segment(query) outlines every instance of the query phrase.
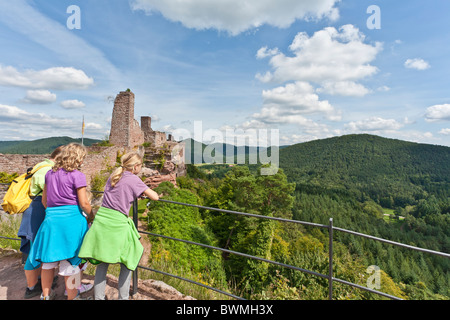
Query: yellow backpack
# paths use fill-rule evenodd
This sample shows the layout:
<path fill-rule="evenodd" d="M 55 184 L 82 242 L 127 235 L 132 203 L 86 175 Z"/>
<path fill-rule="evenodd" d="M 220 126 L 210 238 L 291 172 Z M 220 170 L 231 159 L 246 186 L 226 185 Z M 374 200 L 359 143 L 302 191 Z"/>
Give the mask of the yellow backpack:
<path fill-rule="evenodd" d="M 13 180 L 4 197 L 2 205 L 4 211 L 10 214 L 15 214 L 24 212 L 29 206 L 32 200 L 30 197 L 30 188 L 32 179 L 31 179 L 35 172 L 36 172 L 42 168 L 52 166 L 48 164 L 47 165 L 43 165 L 36 168 L 28 169 L 26 173 L 18 177 Z"/>

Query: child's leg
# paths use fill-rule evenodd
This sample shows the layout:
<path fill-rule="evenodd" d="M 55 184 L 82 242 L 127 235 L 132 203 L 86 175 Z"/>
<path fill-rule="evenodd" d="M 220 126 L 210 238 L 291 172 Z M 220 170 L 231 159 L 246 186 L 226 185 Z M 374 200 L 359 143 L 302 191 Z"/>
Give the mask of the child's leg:
<path fill-rule="evenodd" d="M 54 270 L 56 266 L 57 266 L 59 262 L 54 262 L 56 263 L 43 263 L 42 266 L 41 277 L 42 295 L 45 297 L 50 295 L 52 285 L 54 276 Z"/>
<path fill-rule="evenodd" d="M 25 270 L 25 274 L 27 282 L 27 287 L 30 288 L 34 287 L 38 282 L 38 279 L 41 273 L 41 268 L 37 268 L 39 269 L 31 270 Z"/>
<path fill-rule="evenodd" d="M 80 274 L 79 273 L 71 276 L 64 276 L 65 283 L 67 294 L 67 299 L 69 300 L 73 300 L 78 294 L 78 290 L 74 283 L 79 283 Z M 76 279 L 73 278 L 78 278 Z"/>
<path fill-rule="evenodd" d="M 121 264 L 120 263 L 120 267 L 121 267 L 118 281 L 119 291 L 119 300 L 128 300 L 130 287 L 131 277 L 132 271 L 128 269 L 125 265 Z"/>
<path fill-rule="evenodd" d="M 95 300 L 103 300 L 105 299 L 106 277 L 109 264 L 105 263 L 100 263 L 96 268 L 95 278 L 94 283 L 94 292 Z"/>
<path fill-rule="evenodd" d="M 80 270 L 78 266 L 73 266 L 68 260 L 64 260 L 60 262 L 60 270 L 59 274 L 64 276 L 65 284 L 67 295 L 67 300 L 73 300 L 78 294 L 78 289 L 81 283 Z"/>
<path fill-rule="evenodd" d="M 27 287 L 30 288 L 34 287 L 38 282 L 39 277 L 41 274 L 42 264 L 37 268 L 35 270 L 29 259 L 27 258 L 26 262 L 25 260 L 24 270 L 27 282 Z"/>

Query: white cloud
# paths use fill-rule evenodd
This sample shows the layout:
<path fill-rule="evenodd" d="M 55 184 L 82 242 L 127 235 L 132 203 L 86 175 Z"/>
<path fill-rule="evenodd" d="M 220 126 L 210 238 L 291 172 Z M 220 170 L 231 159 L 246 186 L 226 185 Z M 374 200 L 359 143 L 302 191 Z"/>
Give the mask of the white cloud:
<path fill-rule="evenodd" d="M 233 35 L 236 35 L 247 30 L 261 26 L 266 24 L 281 28 L 289 27 L 295 20 L 300 19 L 310 20 L 327 18 L 331 20 L 336 20 L 339 15 L 337 8 L 334 7 L 339 0 L 280 0 L 276 1 L 270 0 L 249 0 L 245 1 L 237 0 L 192 0 L 188 1 L 168 0 L 131 0 L 131 8 L 134 10 L 142 10 L 149 14 L 155 12 L 159 12 L 167 19 L 173 21 L 180 22 L 186 27 L 200 30 L 209 29 L 216 29 L 220 31 L 226 31 Z"/>
<path fill-rule="evenodd" d="M 390 87 L 386 86 L 382 86 L 378 88 L 377 87 L 377 91 L 382 92 L 386 92 L 391 90 Z"/>
<path fill-rule="evenodd" d="M 312 133 L 312 132 L 316 133 L 317 132 L 328 131 L 327 126 L 316 122 L 301 115 L 295 114 L 287 114 L 283 113 L 280 109 L 274 108 L 263 108 L 260 113 L 253 115 L 256 119 L 268 124 L 293 124 L 301 127 L 304 132 Z"/>
<path fill-rule="evenodd" d="M 29 70 L 19 71 L 15 68 L 11 66 L 4 67 L 0 65 L 0 85 L 26 88 L 33 89 L 47 89 L 60 90 L 81 89 L 85 89 L 93 85 L 94 80 L 86 75 L 83 71 L 70 67 L 56 67 L 38 71 L 34 70 Z"/>
<path fill-rule="evenodd" d="M 77 100 L 66 100 L 60 103 L 61 107 L 62 107 L 65 109 L 78 109 L 83 108 L 87 105 L 81 101 Z"/>
<path fill-rule="evenodd" d="M 31 113 L 14 106 L 4 105 L 0 104 L 0 132 L 3 136 L 4 134 L 2 130 L 11 128 L 11 125 L 18 130 L 22 135 L 22 139 L 26 139 L 32 137 L 42 137 L 68 135 L 74 137 L 81 136 L 81 121 L 74 121 L 73 119 L 56 117 L 42 113 Z M 86 130 L 90 130 L 89 134 L 100 137 L 104 135 L 105 131 L 102 125 L 95 123 L 86 123 Z M 23 132 L 27 132 L 27 137 L 23 137 Z M 32 132 L 35 136 L 30 136 Z"/>
<path fill-rule="evenodd" d="M 70 124 L 72 120 L 57 118 L 41 113 L 36 114 L 30 113 L 26 111 L 14 106 L 2 105 L 0 103 L 0 123 L 6 123 L 10 125 L 12 123 L 24 125 L 28 124 L 45 126 L 46 125 L 60 127 L 64 127 Z"/>
<path fill-rule="evenodd" d="M 23 102 L 27 103 L 36 104 L 48 104 L 52 103 L 56 101 L 56 94 L 54 94 L 47 90 L 28 90 L 26 94 L 26 96 L 23 100 Z"/>
<path fill-rule="evenodd" d="M 408 68 L 419 70 L 425 70 L 429 68 L 431 68 L 430 67 L 429 63 L 422 59 L 418 58 L 414 59 L 407 59 L 404 64 L 405 67 Z"/>
<path fill-rule="evenodd" d="M 306 82 L 298 81 L 294 83 L 290 83 L 285 86 L 275 88 L 271 90 L 264 90 L 262 94 L 264 101 L 264 107 L 267 109 L 278 109 L 280 114 L 291 115 L 319 113 L 332 114 L 335 110 L 328 101 L 321 101 L 311 85 Z"/>
<path fill-rule="evenodd" d="M 269 50 L 267 46 L 265 47 L 263 47 L 258 50 L 256 55 L 257 59 L 262 59 L 271 56 L 277 55 L 279 52 L 278 48 L 271 49 Z"/>
<path fill-rule="evenodd" d="M 94 130 L 103 130 L 103 126 L 99 124 L 90 122 L 86 122 L 88 123 L 85 123 L 85 130 L 93 129 Z"/>
<path fill-rule="evenodd" d="M 323 91 L 332 91 L 336 94 L 356 95 L 360 96 L 368 93 L 368 89 L 355 82 L 378 73 L 378 68 L 370 64 L 382 49 L 382 45 L 378 42 L 373 45 L 364 43 L 365 37 L 357 28 L 351 25 L 344 25 L 339 30 L 329 27 L 316 32 L 310 37 L 304 32 L 298 33 L 289 48 L 294 55 L 290 56 L 280 53 L 272 56 L 269 63 L 274 70 L 263 75 L 257 74 L 257 78 L 264 82 L 306 81 L 324 85 Z M 351 84 L 352 90 L 342 90 L 342 84 Z"/>
<path fill-rule="evenodd" d="M 440 105 L 436 105 L 428 107 L 427 110 L 425 117 L 428 122 L 440 121 L 443 120 L 450 121 L 450 104 L 444 104 Z"/>
<path fill-rule="evenodd" d="M 268 125 L 265 123 L 258 120 L 253 119 L 243 122 L 239 127 L 239 128 L 244 130 L 255 129 L 268 129 Z"/>
<path fill-rule="evenodd" d="M 440 129 L 439 133 L 445 135 L 450 135 L 450 128 L 445 128 L 441 130 Z"/>
<path fill-rule="evenodd" d="M 333 134 L 329 132 L 321 132 L 318 134 L 296 134 L 284 135 L 280 137 L 280 145 L 291 145 L 305 142 L 320 139 L 328 138 L 333 136 Z"/>
<path fill-rule="evenodd" d="M 278 49 L 260 48 L 255 56 L 260 59 L 269 57 L 269 63 L 272 69 L 264 74 L 257 74 L 256 78 L 266 83 L 286 83 L 285 85 L 262 91 L 263 106 L 260 112 L 253 114 L 253 119 L 266 124 L 294 124 L 302 127 L 302 134 L 309 136 L 322 136 L 330 131 L 328 126 L 314 121 L 304 115 L 315 114 L 323 115 L 327 120 L 340 121 L 342 117 L 340 111 L 335 109 L 328 100 L 321 100 L 318 94 L 324 93 L 334 95 L 361 97 L 371 92 L 360 81 L 377 73 L 379 69 L 371 64 L 382 49 L 382 43 L 369 44 L 365 43 L 365 36 L 354 25 L 345 25 L 338 29 L 330 27 L 316 32 L 310 37 L 304 32 L 297 33 L 288 49 L 294 54 L 288 57 Z M 351 123 L 347 126 L 359 130 L 397 129 L 403 125 L 391 120 L 370 119 L 366 121 Z"/>
<path fill-rule="evenodd" d="M 399 122 L 394 119 L 386 119 L 379 117 L 372 117 L 367 119 L 356 121 L 351 122 L 345 125 L 346 129 L 352 132 L 371 132 L 378 131 L 376 132 L 390 131 L 394 131 L 398 130 L 405 125 Z"/>
<path fill-rule="evenodd" d="M 325 93 L 333 95 L 350 96 L 364 96 L 371 91 L 362 85 L 352 81 L 340 81 L 336 82 L 330 81 L 326 81 L 322 84 L 322 88 L 317 88 L 317 92 L 321 93 Z"/>
<path fill-rule="evenodd" d="M 289 83 L 285 86 L 278 87 L 271 90 L 264 90 L 262 94 L 264 101 L 261 111 L 252 115 L 252 119 L 241 124 L 239 128 L 248 129 L 250 128 L 255 129 L 284 124 L 292 124 L 301 127 L 302 131 L 310 135 L 317 135 L 328 131 L 328 127 L 305 117 L 305 115 L 317 114 L 325 116 L 328 120 L 337 121 L 341 119 L 340 115 L 328 101 L 321 101 L 311 85 L 306 82 L 301 82 Z"/>
<path fill-rule="evenodd" d="M 297 129 L 306 134 L 311 135 L 318 136 L 323 134 L 329 132 L 328 126 L 324 124 L 321 124 L 309 119 L 302 115 L 290 112 L 286 112 L 280 108 L 274 107 L 265 107 L 258 113 L 253 114 L 253 120 L 244 123 L 240 127 L 249 129 L 250 128 L 255 129 L 259 127 L 263 128 L 264 126 L 269 127 L 282 124 L 283 125 L 289 124 L 297 126 Z"/>

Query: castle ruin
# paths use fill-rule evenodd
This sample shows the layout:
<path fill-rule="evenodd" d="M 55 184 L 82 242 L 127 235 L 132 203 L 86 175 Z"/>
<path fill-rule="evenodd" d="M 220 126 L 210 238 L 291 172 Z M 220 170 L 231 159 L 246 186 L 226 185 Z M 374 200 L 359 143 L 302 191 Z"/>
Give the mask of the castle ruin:
<path fill-rule="evenodd" d="M 147 168 L 156 169 L 162 173 L 181 175 L 185 175 L 184 144 L 178 142 L 173 139 L 172 134 L 167 136 L 165 132 L 154 131 L 151 126 L 151 116 L 141 116 L 141 126 L 134 117 L 135 94 L 128 89 L 119 93 L 115 98 L 111 124 L 111 128 L 109 140 L 110 144 L 118 147 L 133 148 L 144 146 L 145 151 L 144 156 L 144 163 Z"/>
<path fill-rule="evenodd" d="M 140 128 L 138 123 L 134 118 L 134 109 L 135 95 L 130 91 L 125 91 L 117 95 L 114 102 L 114 106 L 112 115 L 110 136 L 109 140 L 111 144 L 118 146 L 131 147 L 138 145 L 142 145 L 144 142 L 144 134 Z"/>
<path fill-rule="evenodd" d="M 141 127 L 134 117 L 134 112 L 135 94 L 129 90 L 120 92 L 115 98 L 111 124 L 111 128 L 109 140 L 111 144 L 118 146 L 133 147 L 146 143 L 158 148 L 163 146 L 166 144 L 173 146 L 177 145 L 179 142 L 174 141 L 171 135 L 166 136 L 166 133 L 153 130 L 151 126 L 151 117 L 147 116 L 141 116 Z"/>

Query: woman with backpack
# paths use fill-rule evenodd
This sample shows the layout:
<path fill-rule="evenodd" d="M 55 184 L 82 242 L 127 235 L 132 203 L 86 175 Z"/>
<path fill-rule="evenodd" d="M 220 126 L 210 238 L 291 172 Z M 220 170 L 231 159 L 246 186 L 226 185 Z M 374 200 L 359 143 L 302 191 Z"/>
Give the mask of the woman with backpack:
<path fill-rule="evenodd" d="M 45 216 L 45 208 L 42 204 L 42 194 L 45 184 L 45 174 L 54 166 L 56 157 L 60 154 L 62 147 L 57 147 L 52 153 L 49 158 L 39 163 L 33 167 L 33 171 L 37 169 L 32 176 L 29 193 L 32 199 L 29 207 L 23 212 L 21 224 L 17 235 L 21 238 L 21 243 L 20 250 L 23 256 L 27 257 L 37 232 L 43 221 Z M 29 299 L 41 293 L 42 292 L 40 280 L 41 268 L 33 270 L 25 270 L 25 274 L 27 281 L 27 287 L 24 296 L 25 299 Z"/>

